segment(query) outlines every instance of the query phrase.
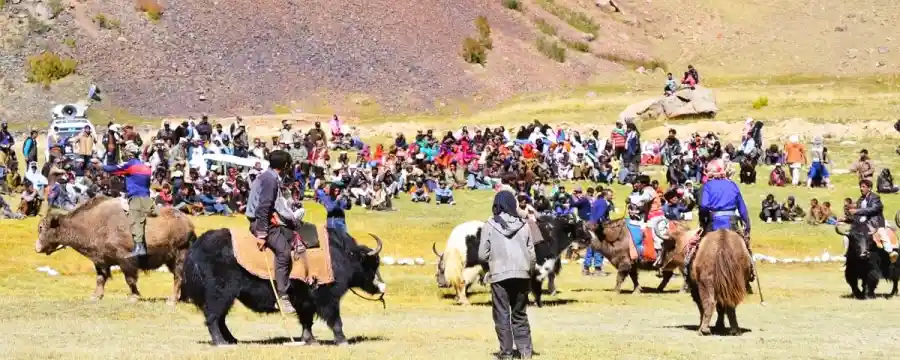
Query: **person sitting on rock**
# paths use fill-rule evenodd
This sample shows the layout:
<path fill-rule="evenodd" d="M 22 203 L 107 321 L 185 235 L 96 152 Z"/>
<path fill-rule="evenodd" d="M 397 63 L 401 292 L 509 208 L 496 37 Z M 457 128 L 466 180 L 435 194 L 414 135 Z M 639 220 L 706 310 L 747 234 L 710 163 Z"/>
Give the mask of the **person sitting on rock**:
<path fill-rule="evenodd" d="M 787 182 L 787 176 L 785 172 L 780 163 L 779 163 L 775 165 L 775 168 L 770 172 L 769 185 L 772 186 L 783 187 Z"/>
<path fill-rule="evenodd" d="M 761 204 L 760 219 L 768 223 L 772 223 L 773 219 L 780 223 L 782 220 L 782 208 L 775 199 L 773 194 L 768 194 Z"/>
<path fill-rule="evenodd" d="M 673 78 L 673 74 L 668 72 L 667 77 L 666 84 L 664 88 L 664 95 L 667 96 L 671 96 L 677 89 L 677 84 L 675 80 Z"/>
<path fill-rule="evenodd" d="M 689 72 L 685 72 L 682 81 L 681 80 L 682 87 L 687 88 L 694 90 L 696 87 L 696 81 L 693 77 Z"/>
<path fill-rule="evenodd" d="M 796 203 L 794 196 L 788 196 L 787 201 L 784 203 L 782 213 L 784 220 L 793 222 L 797 221 L 801 221 L 806 215 L 805 211 Z"/>
<path fill-rule="evenodd" d="M 688 74 L 690 74 L 694 80 L 696 84 L 700 84 L 700 78 L 699 74 L 695 68 L 691 65 L 688 65 Z"/>

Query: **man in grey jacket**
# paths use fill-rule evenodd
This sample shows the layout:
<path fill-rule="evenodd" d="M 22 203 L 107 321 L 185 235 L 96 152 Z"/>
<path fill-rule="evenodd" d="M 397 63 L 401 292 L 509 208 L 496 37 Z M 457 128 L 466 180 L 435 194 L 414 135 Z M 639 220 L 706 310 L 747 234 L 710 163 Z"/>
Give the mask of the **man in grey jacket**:
<path fill-rule="evenodd" d="M 518 217 L 516 199 L 511 191 L 499 191 L 495 196 L 493 207 L 493 217 L 486 222 L 481 231 L 479 254 L 480 260 L 488 263 L 490 270 L 486 280 L 491 283 L 493 314 L 493 318 L 500 346 L 499 359 L 512 359 L 514 343 L 522 359 L 530 359 L 533 353 L 533 349 L 529 323 L 527 317 L 526 309 L 530 287 L 530 275 L 534 268 L 535 258 L 534 243 L 530 229 L 522 219 Z"/>

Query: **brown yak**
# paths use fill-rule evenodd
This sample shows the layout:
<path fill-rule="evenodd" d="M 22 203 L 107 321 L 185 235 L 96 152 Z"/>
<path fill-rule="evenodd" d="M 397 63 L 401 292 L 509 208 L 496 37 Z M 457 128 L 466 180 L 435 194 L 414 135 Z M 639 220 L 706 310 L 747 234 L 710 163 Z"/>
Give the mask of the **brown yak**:
<path fill-rule="evenodd" d="M 142 259 L 126 257 L 132 252 L 133 244 L 130 228 L 130 220 L 119 198 L 97 197 L 86 202 L 67 214 L 48 214 L 39 225 L 39 236 L 35 246 L 37 252 L 49 255 L 58 250 L 69 247 L 90 259 L 94 264 L 96 272 L 96 288 L 91 297 L 95 301 L 102 299 L 106 282 L 111 276 L 111 266 L 118 264 L 131 291 L 129 301 L 136 301 L 141 296 L 136 286 L 139 270 L 153 270 L 165 264 L 174 277 L 173 296 L 166 300 L 171 306 L 179 299 L 183 264 L 190 242 L 195 239 L 194 226 L 186 216 L 169 208 L 160 209 L 158 217 L 149 217 L 146 226 L 146 237 L 148 256 Z"/>
<path fill-rule="evenodd" d="M 690 265 L 689 277 L 688 281 L 693 299 L 697 305 L 701 316 L 699 332 L 702 336 L 711 334 L 709 323 L 714 310 L 718 315 L 715 328 L 724 331 L 724 316 L 727 315 L 731 326 L 729 334 L 734 335 L 740 335 L 735 309 L 743 301 L 747 291 L 747 285 L 751 275 L 751 270 L 750 266 L 751 258 L 743 239 L 740 235 L 730 230 L 721 229 L 706 234 L 701 241 L 693 260 Z"/>
<path fill-rule="evenodd" d="M 603 225 L 604 240 L 592 235 L 591 246 L 595 251 L 599 251 L 617 270 L 617 277 L 615 291 L 619 292 L 626 277 L 631 277 L 636 294 L 642 291 L 638 281 L 638 269 L 653 270 L 653 263 L 641 262 L 632 259 L 631 252 L 633 241 L 631 233 L 628 229 L 624 218 L 610 221 Z M 688 233 L 686 226 L 677 222 L 670 227 L 671 235 L 667 237 L 673 239 L 664 241 L 664 245 L 668 249 L 662 263 L 663 273 L 663 279 L 656 290 L 662 292 L 672 276 L 675 269 L 683 270 L 684 255 L 683 250 L 690 236 L 683 236 Z"/>
<path fill-rule="evenodd" d="M 676 269 L 680 271 L 682 275 L 685 273 L 684 268 L 685 255 L 684 251 L 689 243 L 691 238 L 695 235 L 695 231 L 690 231 L 688 224 L 679 221 L 667 220 L 667 229 L 665 232 L 660 229 L 653 229 L 657 236 L 663 239 L 663 258 L 660 265 L 663 277 L 661 282 L 657 289 L 661 293 L 671 279 Z M 689 289 L 685 281 L 680 291 L 685 292 Z"/>

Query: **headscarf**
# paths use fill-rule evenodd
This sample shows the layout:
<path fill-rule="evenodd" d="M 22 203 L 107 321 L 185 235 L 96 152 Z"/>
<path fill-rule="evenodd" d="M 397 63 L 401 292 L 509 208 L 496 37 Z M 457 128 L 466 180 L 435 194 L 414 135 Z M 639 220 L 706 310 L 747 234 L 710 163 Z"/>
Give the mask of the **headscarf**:
<path fill-rule="evenodd" d="M 493 220 L 506 230 L 509 226 L 500 214 L 507 214 L 507 215 L 515 218 L 519 218 L 517 207 L 517 202 L 515 196 L 512 191 L 500 191 L 496 193 L 493 203 L 492 211 L 494 215 Z"/>
<path fill-rule="evenodd" d="M 725 178 L 727 174 L 725 165 L 723 160 L 719 159 L 713 159 L 707 164 L 706 169 L 706 175 L 710 178 L 714 179 L 718 179 Z"/>

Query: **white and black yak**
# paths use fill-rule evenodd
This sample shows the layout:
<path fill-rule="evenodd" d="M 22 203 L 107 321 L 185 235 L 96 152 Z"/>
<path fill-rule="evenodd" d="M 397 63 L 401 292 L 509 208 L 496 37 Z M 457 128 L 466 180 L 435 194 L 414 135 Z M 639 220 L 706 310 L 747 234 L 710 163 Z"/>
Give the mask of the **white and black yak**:
<path fill-rule="evenodd" d="M 214 346 L 238 343 L 226 326 L 225 319 L 236 299 L 254 312 L 263 313 L 278 312 L 272 286 L 269 281 L 252 275 L 237 262 L 234 253 L 231 233 L 228 229 L 208 230 L 190 247 L 186 260 L 182 300 L 190 301 L 204 312 L 207 326 Z M 347 245 L 337 236 L 329 236 L 329 246 L 334 278 L 334 282 L 316 286 L 312 291 L 306 283 L 296 280 L 292 281 L 289 295 L 291 303 L 297 311 L 303 330 L 301 342 L 313 345 L 316 341 L 312 333 L 313 320 L 316 315 L 323 319 L 334 334 L 335 345 L 347 345 L 347 339 L 343 332 L 340 310 L 340 300 L 350 288 L 358 288 L 369 294 L 383 296 L 386 286 L 379 273 L 381 241 L 375 234 L 369 234 L 377 241 L 377 247 L 373 250 L 348 238 Z"/>
<path fill-rule="evenodd" d="M 472 284 L 483 279 L 488 264 L 478 260 L 478 251 L 480 240 L 481 229 L 485 222 L 478 221 L 469 221 L 455 226 L 448 239 L 443 253 L 438 252 L 434 243 L 432 247 L 433 251 L 439 258 L 436 278 L 439 288 L 453 288 L 456 295 L 457 304 L 468 305 L 467 291 Z"/>
<path fill-rule="evenodd" d="M 436 280 L 440 288 L 453 288 L 459 304 L 468 305 L 467 291 L 471 285 L 483 278 L 489 266 L 478 259 L 478 248 L 480 244 L 481 229 L 485 223 L 480 221 L 468 221 L 457 226 L 452 230 L 443 253 L 439 253 L 433 243 L 433 251 L 439 258 Z M 542 306 L 541 293 L 543 281 L 547 280 L 550 293 L 556 294 L 555 278 L 561 271 L 561 255 L 576 238 L 585 242 L 579 223 L 567 219 L 544 216 L 538 219 L 538 225 L 544 240 L 535 245 L 536 262 L 531 281 L 534 300 L 537 306 Z"/>

